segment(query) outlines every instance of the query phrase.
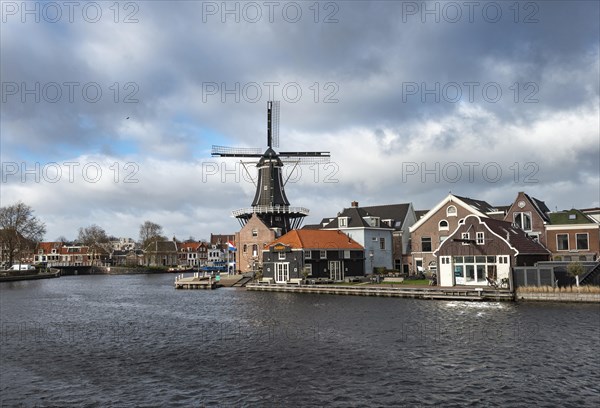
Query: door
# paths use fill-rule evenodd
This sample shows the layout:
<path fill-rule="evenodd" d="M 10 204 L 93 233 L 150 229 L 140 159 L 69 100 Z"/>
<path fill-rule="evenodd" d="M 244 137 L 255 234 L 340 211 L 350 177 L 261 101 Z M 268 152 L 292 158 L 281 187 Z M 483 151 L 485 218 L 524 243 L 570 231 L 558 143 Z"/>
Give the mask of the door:
<path fill-rule="evenodd" d="M 329 263 L 330 279 L 334 281 L 341 281 L 344 279 L 341 261 L 329 261 Z"/>
<path fill-rule="evenodd" d="M 275 272 L 274 277 L 276 283 L 286 283 L 289 279 L 289 263 L 288 263 L 279 262 L 274 264 L 275 268 Z"/>

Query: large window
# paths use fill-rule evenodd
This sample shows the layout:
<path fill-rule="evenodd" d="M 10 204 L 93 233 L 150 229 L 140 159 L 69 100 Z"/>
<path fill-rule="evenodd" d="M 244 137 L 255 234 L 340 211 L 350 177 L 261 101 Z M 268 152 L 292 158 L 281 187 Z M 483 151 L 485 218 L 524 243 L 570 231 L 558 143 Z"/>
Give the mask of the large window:
<path fill-rule="evenodd" d="M 557 249 L 560 250 L 569 250 L 569 245 L 568 234 L 557 234 L 556 238 L 557 240 Z"/>
<path fill-rule="evenodd" d="M 425 252 L 432 252 L 431 237 L 422 237 L 421 239 L 421 243 L 422 251 Z"/>
<path fill-rule="evenodd" d="M 579 250 L 588 250 L 589 248 L 588 238 L 588 234 L 586 233 L 577 233 L 576 236 L 576 249 Z"/>
<path fill-rule="evenodd" d="M 524 231 L 531 231 L 532 229 L 531 217 L 531 213 L 514 213 L 513 218 L 514 223 L 521 229 Z"/>
<path fill-rule="evenodd" d="M 454 262 L 454 273 L 457 284 L 470 283 L 486 283 L 486 277 L 496 280 L 497 275 L 496 268 L 496 256 L 455 256 L 453 260 Z"/>

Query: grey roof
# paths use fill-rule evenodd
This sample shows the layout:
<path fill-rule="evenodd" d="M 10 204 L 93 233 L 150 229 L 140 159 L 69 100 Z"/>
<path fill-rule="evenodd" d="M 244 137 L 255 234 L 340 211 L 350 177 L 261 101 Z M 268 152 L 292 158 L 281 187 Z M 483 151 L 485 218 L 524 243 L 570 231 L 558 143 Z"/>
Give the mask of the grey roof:
<path fill-rule="evenodd" d="M 549 252 L 543 245 L 529 237 L 525 232 L 518 228 L 513 227 L 512 223 L 505 221 L 488 218 L 482 218 L 481 222 L 486 224 L 493 232 L 507 240 L 512 246 L 518 250 L 520 254 L 548 254 Z"/>
<path fill-rule="evenodd" d="M 337 217 L 348 217 L 348 228 L 367 227 L 372 227 L 362 218 L 367 216 L 379 217 L 380 221 L 387 220 L 392 220 L 390 227 L 397 230 L 401 229 L 411 204 L 405 203 L 407 204 L 397 204 L 362 207 L 355 207 L 345 208 Z M 338 219 L 336 216 L 322 228 L 339 228 Z M 384 228 L 389 226 L 380 222 L 380 227 Z M 327 221 L 329 219 L 324 219 L 323 222 Z"/>
<path fill-rule="evenodd" d="M 453 195 L 457 198 L 461 200 L 478 211 L 484 214 L 488 213 L 489 212 L 495 212 L 497 209 L 485 201 L 473 199 L 456 195 Z"/>
<path fill-rule="evenodd" d="M 417 222 L 421 217 L 422 217 L 427 214 L 430 210 L 415 210 L 415 214 Z"/>
<path fill-rule="evenodd" d="M 544 202 L 533 197 L 525 193 L 523 193 L 528 200 L 532 203 L 536 210 L 539 214 L 545 221 L 550 222 L 548 215 L 550 211 L 549 209 Z"/>
<path fill-rule="evenodd" d="M 146 248 L 146 252 L 177 252 L 177 246 L 176 242 L 169 240 L 167 241 L 161 241 L 153 242 L 149 243 L 147 247 Z"/>

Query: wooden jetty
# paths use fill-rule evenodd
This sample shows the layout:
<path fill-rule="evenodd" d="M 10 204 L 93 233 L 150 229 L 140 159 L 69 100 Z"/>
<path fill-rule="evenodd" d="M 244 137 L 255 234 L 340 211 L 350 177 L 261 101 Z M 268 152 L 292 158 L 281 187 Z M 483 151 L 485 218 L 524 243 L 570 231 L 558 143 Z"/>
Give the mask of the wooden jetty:
<path fill-rule="evenodd" d="M 417 287 L 406 288 L 358 285 L 347 286 L 339 285 L 302 285 L 253 283 L 246 285 L 247 290 L 263 291 L 328 294 L 344 295 L 367 296 L 399 297 L 425 299 L 458 300 L 481 301 L 514 301 L 514 294 L 508 290 L 504 289 L 494 289 L 490 287 L 425 287 L 421 288 Z"/>
<path fill-rule="evenodd" d="M 176 276 L 175 283 L 175 289 L 216 289 L 218 280 L 211 276 L 202 276 L 197 272 L 191 277 L 186 277 L 182 274 Z"/>

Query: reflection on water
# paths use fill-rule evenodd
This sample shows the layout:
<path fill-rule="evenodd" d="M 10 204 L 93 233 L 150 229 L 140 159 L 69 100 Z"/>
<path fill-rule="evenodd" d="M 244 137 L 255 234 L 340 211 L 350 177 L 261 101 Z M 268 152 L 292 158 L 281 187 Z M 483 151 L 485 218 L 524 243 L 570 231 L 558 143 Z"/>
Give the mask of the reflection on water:
<path fill-rule="evenodd" d="M 173 275 L 139 275 L 131 276 L 74 276 L 51 280 L 9 283 L 0 285 L 1 329 L 0 338 L 1 406 L 274 406 L 517 406 L 532 405 L 595 406 L 600 400 L 600 364 L 598 350 L 600 335 L 600 311 L 598 305 L 489 303 L 257 292 L 223 288 L 213 291 L 177 291 L 172 288 Z"/>

